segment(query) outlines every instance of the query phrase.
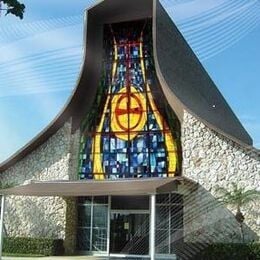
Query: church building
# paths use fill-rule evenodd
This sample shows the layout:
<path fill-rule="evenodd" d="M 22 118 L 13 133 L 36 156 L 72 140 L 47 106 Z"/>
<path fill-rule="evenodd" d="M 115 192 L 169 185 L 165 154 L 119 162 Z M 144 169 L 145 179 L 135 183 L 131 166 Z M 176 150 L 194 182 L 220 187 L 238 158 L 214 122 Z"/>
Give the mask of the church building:
<path fill-rule="evenodd" d="M 85 18 L 83 62 L 77 83 L 70 98 L 58 116 L 30 142 L 0 165 L 0 182 L 7 188 L 0 191 L 3 196 L 2 204 L 4 235 L 10 237 L 55 238 L 64 240 L 65 254 L 91 255 L 124 259 L 176 259 L 180 257 L 191 257 L 202 249 L 189 245 L 239 241 L 240 228 L 234 217 L 235 209 L 218 203 L 217 187 L 232 189 L 232 182 L 249 189 L 259 189 L 260 177 L 260 152 L 252 146 L 252 140 L 161 4 L 159 0 L 105 0 L 85 11 Z M 242 209 L 245 215 L 244 228 L 246 241 L 257 241 L 260 234 L 259 219 L 252 212 L 256 210 L 256 204 L 252 202 Z"/>

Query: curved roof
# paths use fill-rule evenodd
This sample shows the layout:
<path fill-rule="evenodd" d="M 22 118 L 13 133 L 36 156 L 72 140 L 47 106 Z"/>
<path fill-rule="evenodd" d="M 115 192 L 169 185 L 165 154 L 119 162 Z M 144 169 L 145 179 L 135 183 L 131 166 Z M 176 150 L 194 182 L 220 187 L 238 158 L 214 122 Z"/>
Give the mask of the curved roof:
<path fill-rule="evenodd" d="M 249 146 L 252 145 L 252 140 L 235 115 L 191 49 L 158 0 L 142 0 L 142 5 L 139 0 L 105 0 L 87 10 L 85 18 L 84 55 L 80 74 L 75 88 L 67 103 L 62 110 L 52 122 L 30 142 L 1 164 L 0 165 L 0 172 L 2 172 L 20 160 L 47 140 L 52 135 L 67 121 L 72 117 L 72 131 L 78 128 L 84 116 L 91 106 L 94 100 L 101 73 L 101 69 L 103 36 L 103 24 L 150 18 L 153 18 L 153 33 L 154 55 L 157 75 L 167 99 L 169 103 L 181 119 L 182 111 L 185 109 L 201 120 L 207 125 L 215 130 L 241 144 Z"/>

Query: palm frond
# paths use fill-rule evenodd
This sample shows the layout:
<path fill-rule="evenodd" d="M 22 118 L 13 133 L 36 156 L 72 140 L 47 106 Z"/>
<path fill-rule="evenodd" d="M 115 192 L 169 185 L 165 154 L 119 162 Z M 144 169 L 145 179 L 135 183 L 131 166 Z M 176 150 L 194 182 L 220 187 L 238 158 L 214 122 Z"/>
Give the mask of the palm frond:
<path fill-rule="evenodd" d="M 5 189 L 10 188 L 15 186 L 15 183 L 5 183 L 7 184 L 0 183 L 0 189 Z"/>
<path fill-rule="evenodd" d="M 244 205 L 248 203 L 253 200 L 257 199 L 260 195 L 260 192 L 256 190 L 250 190 L 246 191 L 245 189 L 246 188 L 238 187 L 237 183 L 231 183 L 232 187 L 232 188 L 230 191 L 225 188 L 221 187 L 217 187 L 215 191 L 221 195 L 218 197 L 217 198 L 220 202 L 224 204 L 228 204 L 236 206 L 239 208 Z"/>
<path fill-rule="evenodd" d="M 260 191 L 254 190 L 249 190 L 247 191 L 243 194 L 242 203 L 244 205 L 250 202 L 260 198 Z"/>
<path fill-rule="evenodd" d="M 221 196 L 219 197 L 228 196 L 230 195 L 230 193 L 226 188 L 220 187 L 218 187 L 215 189 L 216 193 L 217 193 Z"/>

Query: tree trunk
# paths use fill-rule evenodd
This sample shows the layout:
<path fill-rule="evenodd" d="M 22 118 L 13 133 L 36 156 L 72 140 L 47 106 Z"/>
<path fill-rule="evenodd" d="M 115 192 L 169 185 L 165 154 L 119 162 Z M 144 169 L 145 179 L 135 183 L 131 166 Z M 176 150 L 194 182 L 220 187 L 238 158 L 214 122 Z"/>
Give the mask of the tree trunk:
<path fill-rule="evenodd" d="M 241 240 L 243 244 L 244 242 L 244 237 L 243 226 L 244 216 L 240 210 L 240 207 L 238 207 L 237 210 L 237 212 L 235 216 L 236 219 L 239 224 L 240 232 Z"/>
<path fill-rule="evenodd" d="M 240 232 L 242 243 L 244 243 L 245 242 L 244 237 L 243 224 L 244 223 L 241 223 L 239 224 L 240 228 Z"/>

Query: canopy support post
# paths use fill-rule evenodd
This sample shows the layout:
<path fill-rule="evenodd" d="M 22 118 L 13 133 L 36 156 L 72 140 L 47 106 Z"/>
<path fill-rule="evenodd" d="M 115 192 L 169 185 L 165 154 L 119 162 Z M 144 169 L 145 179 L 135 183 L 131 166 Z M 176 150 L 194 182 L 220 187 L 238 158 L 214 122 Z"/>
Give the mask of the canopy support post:
<path fill-rule="evenodd" d="M 151 195 L 150 196 L 150 258 L 151 260 L 155 260 L 155 234 L 156 216 L 156 196 L 157 195 L 153 194 Z"/>

